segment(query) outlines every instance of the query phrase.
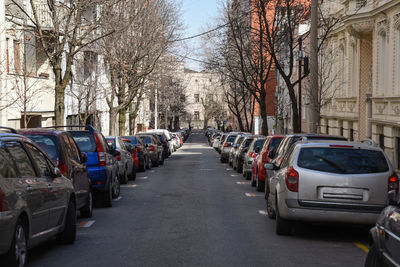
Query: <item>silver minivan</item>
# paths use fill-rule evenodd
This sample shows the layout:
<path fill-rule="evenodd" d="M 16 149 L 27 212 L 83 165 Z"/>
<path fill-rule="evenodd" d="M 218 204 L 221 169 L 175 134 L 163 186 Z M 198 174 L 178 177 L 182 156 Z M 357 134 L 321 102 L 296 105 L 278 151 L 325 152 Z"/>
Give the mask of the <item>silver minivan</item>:
<path fill-rule="evenodd" d="M 364 224 L 374 224 L 383 208 L 389 204 L 388 193 L 392 191 L 398 194 L 399 181 L 386 155 L 379 147 L 362 143 L 338 141 L 311 141 L 304 140 L 293 144 L 287 152 L 279 166 L 269 163 L 264 165 L 267 170 L 275 170 L 273 175 L 269 181 L 268 190 L 266 194 L 268 214 L 270 218 L 276 218 L 276 233 L 281 235 L 290 234 L 294 221 L 310 221 Z"/>

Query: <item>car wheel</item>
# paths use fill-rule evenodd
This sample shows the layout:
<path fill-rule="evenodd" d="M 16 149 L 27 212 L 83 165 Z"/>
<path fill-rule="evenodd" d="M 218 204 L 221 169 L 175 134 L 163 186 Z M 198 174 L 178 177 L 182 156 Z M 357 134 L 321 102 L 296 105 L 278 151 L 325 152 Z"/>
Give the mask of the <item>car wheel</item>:
<path fill-rule="evenodd" d="M 91 191 L 89 191 L 87 202 L 85 206 L 80 209 L 80 215 L 83 217 L 89 218 L 92 217 L 93 205 L 93 200 Z"/>
<path fill-rule="evenodd" d="M 112 191 L 113 191 L 112 181 L 110 179 L 108 189 L 104 192 L 102 194 L 102 198 L 103 206 L 106 207 L 112 207 L 112 201 L 113 195 Z"/>
<path fill-rule="evenodd" d="M 161 160 L 159 161 L 159 165 L 163 165 L 164 163 L 165 157 L 161 156 Z"/>
<path fill-rule="evenodd" d="M 243 168 L 243 166 L 238 163 L 237 166 L 237 172 L 240 173 L 242 172 Z"/>
<path fill-rule="evenodd" d="M 266 204 L 267 214 L 270 219 L 276 219 L 276 214 L 272 207 L 270 198 L 269 191 L 266 186 L 265 190 L 266 192 L 265 196 L 266 200 Z"/>
<path fill-rule="evenodd" d="M 148 157 L 147 159 L 147 163 L 148 161 L 147 168 L 147 169 L 151 169 L 152 167 L 152 162 Z"/>
<path fill-rule="evenodd" d="M 112 189 L 113 189 L 112 192 L 112 198 L 117 198 L 120 194 L 120 185 L 119 180 L 117 176 L 117 174 L 114 179 L 114 183 Z"/>
<path fill-rule="evenodd" d="M 251 180 L 252 173 L 251 175 L 251 173 L 246 173 L 246 180 Z"/>
<path fill-rule="evenodd" d="M 22 220 L 18 218 L 17 223 L 15 229 L 14 235 L 10 248 L 4 257 L 5 265 L 6 266 L 15 267 L 24 266 L 26 262 L 27 258 L 27 242 L 26 227 Z"/>
<path fill-rule="evenodd" d="M 258 173 L 256 175 L 256 188 L 257 192 L 263 192 L 264 190 L 265 185 L 264 182 L 259 180 Z"/>
<path fill-rule="evenodd" d="M 59 233 L 57 237 L 57 241 L 62 244 L 70 244 L 74 243 L 76 236 L 76 208 L 75 204 L 71 199 L 68 205 L 68 210 L 67 210 L 65 222 L 64 229 L 61 233 Z"/>
<path fill-rule="evenodd" d="M 129 176 L 129 180 L 134 180 L 132 181 L 136 180 L 136 167 L 134 166 L 132 166 L 132 168 L 131 172 Z"/>
<path fill-rule="evenodd" d="M 365 267 L 378 267 L 382 266 L 382 262 L 378 249 L 377 249 L 375 244 L 373 244 L 368 253 L 366 259 L 365 263 Z"/>
<path fill-rule="evenodd" d="M 276 198 L 276 234 L 279 235 L 290 235 L 292 230 L 292 221 L 287 220 L 280 217 L 279 208 L 278 203 Z"/>
<path fill-rule="evenodd" d="M 125 170 L 125 171 L 120 180 L 120 183 L 123 184 L 127 184 L 129 179 L 128 176 L 126 169 Z"/>
<path fill-rule="evenodd" d="M 251 186 L 254 187 L 256 186 L 256 183 L 255 178 L 252 172 L 251 174 Z"/>
<path fill-rule="evenodd" d="M 244 170 L 244 168 L 242 168 L 242 174 L 244 178 L 247 178 L 247 174 Z"/>

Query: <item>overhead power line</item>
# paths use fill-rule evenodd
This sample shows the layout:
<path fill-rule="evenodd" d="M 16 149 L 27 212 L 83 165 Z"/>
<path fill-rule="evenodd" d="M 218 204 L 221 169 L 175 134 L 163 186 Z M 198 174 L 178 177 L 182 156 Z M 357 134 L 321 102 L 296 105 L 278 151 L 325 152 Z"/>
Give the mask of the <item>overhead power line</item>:
<path fill-rule="evenodd" d="M 228 24 L 229 23 L 224 23 L 226 24 L 220 25 L 212 29 L 195 35 L 186 37 L 180 39 L 176 39 L 169 42 L 179 42 L 187 40 L 196 38 L 201 36 L 206 35 L 210 33 L 218 30 L 222 28 L 227 26 Z"/>

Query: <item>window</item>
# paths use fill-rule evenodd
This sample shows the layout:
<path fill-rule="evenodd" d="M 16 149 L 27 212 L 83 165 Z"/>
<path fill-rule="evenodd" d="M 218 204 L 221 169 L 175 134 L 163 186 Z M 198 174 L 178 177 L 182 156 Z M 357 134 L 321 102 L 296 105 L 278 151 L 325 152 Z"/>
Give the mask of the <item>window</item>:
<path fill-rule="evenodd" d="M 348 96 L 350 97 L 354 96 L 354 92 L 356 91 L 357 85 L 358 72 L 357 69 L 357 59 L 358 61 L 357 52 L 357 44 L 355 43 L 351 45 L 351 53 L 350 66 L 351 76 L 350 74 L 351 83 L 349 88 L 349 92 Z"/>
<path fill-rule="evenodd" d="M 356 9 L 359 9 L 365 6 L 366 6 L 367 2 L 367 0 L 356 0 Z"/>
<path fill-rule="evenodd" d="M 196 103 L 200 102 L 199 94 L 194 94 L 194 98 Z"/>
<path fill-rule="evenodd" d="M 340 48 L 340 56 L 339 63 L 340 69 L 338 70 L 339 72 L 339 95 L 342 96 L 344 95 L 345 77 L 345 49 L 343 45 L 341 45 Z"/>
<path fill-rule="evenodd" d="M 57 137 L 53 135 L 27 135 L 25 136 L 35 142 L 50 158 L 53 162 L 57 162 L 59 159 L 59 154 L 60 156 L 59 150 L 60 144 L 59 146 L 59 141 Z"/>
<path fill-rule="evenodd" d="M 81 161 L 81 157 L 80 152 L 73 138 L 72 137 L 72 136 L 67 135 L 66 137 L 68 138 L 71 146 L 72 151 L 75 156 L 74 157 L 75 160 L 79 162 Z"/>
<path fill-rule="evenodd" d="M 379 145 L 381 149 L 382 147 L 383 151 L 385 149 L 384 138 L 384 134 L 379 134 Z"/>
<path fill-rule="evenodd" d="M 42 177 L 50 177 L 52 176 L 52 172 L 49 166 L 45 156 L 35 147 L 32 145 L 28 143 L 25 143 L 26 148 L 27 148 L 31 155 L 34 160 L 35 161 L 40 173 L 39 176 Z"/>
<path fill-rule="evenodd" d="M 344 136 L 344 128 L 342 127 L 340 127 L 340 133 L 339 134 L 340 136 Z"/>
<path fill-rule="evenodd" d="M 383 31 L 378 34 L 377 47 L 377 84 L 376 91 L 377 95 L 384 95 L 384 94 L 386 90 L 386 78 L 388 61 L 387 58 L 387 38 L 386 33 L 387 32 Z"/>
<path fill-rule="evenodd" d="M 16 164 L 20 174 L 23 177 L 35 177 L 36 175 L 34 168 L 30 159 L 20 143 L 18 142 L 7 142 L 6 145 L 7 150 L 9 151 L 15 161 Z"/>
<path fill-rule="evenodd" d="M 394 49 L 393 53 L 395 56 L 394 60 L 393 77 L 394 81 L 393 82 L 393 95 L 399 96 L 400 94 L 400 75 L 398 75 L 398 72 L 400 68 L 400 49 L 399 51 L 400 43 L 400 22 L 397 27 L 394 31 Z"/>
<path fill-rule="evenodd" d="M 70 132 L 79 148 L 81 152 L 95 152 L 98 150 L 97 149 L 93 134 L 86 132 L 73 131 L 71 132 Z"/>
<path fill-rule="evenodd" d="M 351 127 L 350 132 L 350 138 L 349 136 L 350 141 L 354 141 L 354 131 Z"/>
<path fill-rule="evenodd" d="M 17 177 L 16 170 L 16 168 L 13 161 L 10 160 L 10 156 L 8 152 L 2 147 L 0 147 L 0 163 L 1 161 L 0 168 L 0 177 L 7 178 L 13 178 Z"/>
<path fill-rule="evenodd" d="M 20 74 L 21 70 L 20 53 L 20 43 L 18 41 L 14 40 L 13 43 L 14 47 L 14 69 L 15 73 Z"/>
<path fill-rule="evenodd" d="M 313 147 L 311 148 L 302 148 L 299 155 L 297 163 L 299 167 L 314 170 L 326 172 L 348 174 L 357 174 L 372 173 L 387 172 L 389 169 L 386 159 L 382 152 L 373 150 L 342 148 L 327 148 Z"/>
<path fill-rule="evenodd" d="M 194 111 L 194 120 L 200 120 L 200 116 L 199 111 Z"/>

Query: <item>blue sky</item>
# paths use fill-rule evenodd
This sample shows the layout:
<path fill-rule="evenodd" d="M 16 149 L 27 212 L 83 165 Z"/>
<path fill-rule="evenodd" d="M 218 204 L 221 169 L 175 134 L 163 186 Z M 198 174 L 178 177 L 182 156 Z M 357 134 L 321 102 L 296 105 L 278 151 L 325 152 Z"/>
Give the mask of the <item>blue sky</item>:
<path fill-rule="evenodd" d="M 215 19 L 218 15 L 218 0 L 174 0 L 182 4 L 181 10 L 182 16 L 182 21 L 186 29 L 184 33 L 184 37 L 195 35 L 200 33 L 207 29 L 207 25 L 213 23 Z M 194 53 L 189 56 L 197 58 L 196 57 L 195 53 L 200 43 L 201 38 L 196 38 L 191 41 L 187 43 L 190 47 L 194 46 L 193 51 Z M 186 61 L 186 66 L 190 68 L 198 69 L 200 68 L 199 64 L 192 61 Z"/>

